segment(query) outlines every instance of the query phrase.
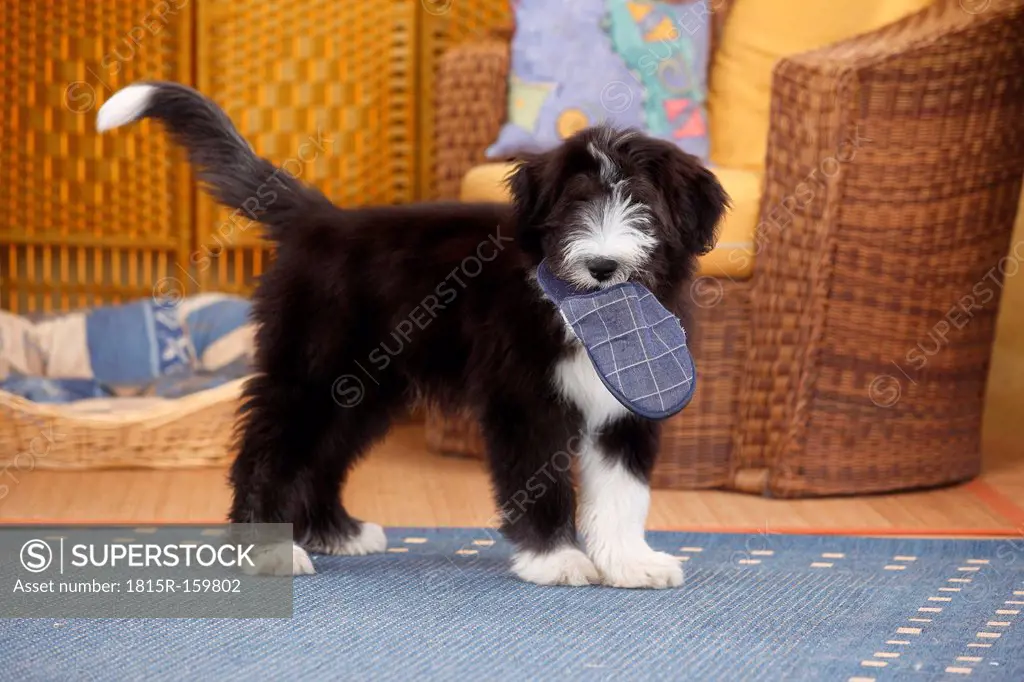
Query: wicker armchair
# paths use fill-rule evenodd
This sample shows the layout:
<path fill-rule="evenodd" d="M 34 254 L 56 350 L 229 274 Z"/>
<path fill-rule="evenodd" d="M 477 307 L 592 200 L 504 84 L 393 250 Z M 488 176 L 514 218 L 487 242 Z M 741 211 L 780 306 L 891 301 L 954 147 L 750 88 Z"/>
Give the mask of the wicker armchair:
<path fill-rule="evenodd" d="M 1016 273 L 1024 250 L 1008 251 L 1024 169 L 1024 0 L 990 1 L 976 14 L 961 0 L 943 1 L 876 32 L 780 61 L 774 69 L 770 128 L 753 277 L 738 282 L 706 273 L 692 288 L 697 316 L 693 340 L 700 379 L 697 397 L 687 410 L 667 422 L 654 485 L 673 488 L 724 487 L 779 496 L 863 493 L 937 485 L 968 479 L 979 472 L 983 400 L 1003 275 Z M 436 167 L 440 193 L 454 198 L 468 169 L 484 161 L 483 149 L 494 140 L 505 114 L 508 34 L 453 48 L 442 60 L 437 82 Z M 443 452 L 477 454 L 483 446 L 469 417 L 434 413 L 428 417 L 428 441 Z M 726 17 L 726 3 L 716 3 L 718 25 Z"/>

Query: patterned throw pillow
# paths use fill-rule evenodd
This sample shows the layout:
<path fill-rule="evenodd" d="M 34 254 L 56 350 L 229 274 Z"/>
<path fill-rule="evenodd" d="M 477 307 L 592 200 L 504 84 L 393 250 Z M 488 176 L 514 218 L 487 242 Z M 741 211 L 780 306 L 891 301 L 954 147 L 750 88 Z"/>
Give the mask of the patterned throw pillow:
<path fill-rule="evenodd" d="M 179 318 L 185 326 L 197 359 L 199 369 L 207 371 L 217 371 L 238 361 L 247 362 L 253 356 L 255 327 L 250 318 L 252 305 L 249 299 L 217 293 L 206 293 L 184 299 L 178 307 Z"/>
<path fill-rule="evenodd" d="M 709 149 L 706 120 L 707 79 L 711 28 L 711 17 L 705 1 L 679 5 L 631 0 L 606 0 L 610 16 L 609 31 L 614 49 L 623 59 L 633 75 L 641 81 L 646 95 L 644 101 L 645 130 L 654 136 L 675 140 L 684 150 L 706 159 Z"/>
<path fill-rule="evenodd" d="M 674 141 L 687 151 L 706 159 L 708 147 L 705 120 L 706 77 L 711 26 L 705 0 L 678 5 L 648 0 L 519 0 L 514 6 L 517 27 L 512 46 L 508 120 L 486 155 L 497 158 L 548 150 L 582 128 L 602 123 L 641 129 L 654 136 Z"/>
<path fill-rule="evenodd" d="M 22 344 L 22 348 L 30 348 L 34 361 L 26 368 L 26 362 L 19 361 L 18 346 L 3 350 L 12 367 L 13 373 L 38 376 L 59 380 L 94 380 L 107 387 L 139 385 L 160 377 L 190 371 L 194 363 L 194 352 L 174 307 L 151 300 L 140 300 L 134 302 L 60 314 L 47 315 L 34 323 Z M 76 395 L 87 389 L 88 383 L 77 385 L 72 382 L 63 387 Z"/>

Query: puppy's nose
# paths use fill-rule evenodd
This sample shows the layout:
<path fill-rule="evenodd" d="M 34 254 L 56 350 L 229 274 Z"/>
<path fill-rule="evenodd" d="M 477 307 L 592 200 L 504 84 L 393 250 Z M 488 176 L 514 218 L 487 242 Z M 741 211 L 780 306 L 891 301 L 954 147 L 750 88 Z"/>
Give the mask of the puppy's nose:
<path fill-rule="evenodd" d="M 618 267 L 618 263 L 614 260 L 607 258 L 596 258 L 587 262 L 587 266 L 592 276 L 599 281 L 604 281 L 608 279 L 614 274 Z"/>

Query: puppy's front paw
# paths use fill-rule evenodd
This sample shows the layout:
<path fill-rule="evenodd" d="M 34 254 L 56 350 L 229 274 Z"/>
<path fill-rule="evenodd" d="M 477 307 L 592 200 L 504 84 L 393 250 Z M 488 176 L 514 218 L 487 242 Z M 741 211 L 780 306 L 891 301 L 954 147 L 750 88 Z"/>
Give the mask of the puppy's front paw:
<path fill-rule="evenodd" d="M 609 586 L 623 588 L 645 588 L 662 589 L 682 585 L 684 576 L 681 563 L 677 558 L 662 552 L 657 552 L 648 548 L 644 551 L 632 556 L 623 556 L 607 562 L 603 562 L 600 566 L 604 583 Z"/>
<path fill-rule="evenodd" d="M 273 545 L 268 545 L 255 547 L 251 554 L 252 566 L 242 566 L 243 572 L 249 575 L 274 575 L 278 576 L 314 574 L 315 570 L 307 552 L 297 545 L 290 543 L 280 543 Z"/>
<path fill-rule="evenodd" d="M 512 571 L 522 580 L 542 585 L 556 585 L 583 586 L 600 582 L 600 574 L 589 557 L 575 547 L 566 547 L 545 553 L 538 553 L 527 551 L 516 552 L 512 565 Z"/>

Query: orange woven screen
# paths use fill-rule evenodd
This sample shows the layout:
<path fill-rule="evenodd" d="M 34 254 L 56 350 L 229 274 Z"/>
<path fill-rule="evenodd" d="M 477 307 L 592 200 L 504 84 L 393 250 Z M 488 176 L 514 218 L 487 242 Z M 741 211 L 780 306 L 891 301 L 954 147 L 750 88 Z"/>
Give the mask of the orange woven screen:
<path fill-rule="evenodd" d="M 165 136 L 149 124 L 100 136 L 95 133 L 95 110 L 114 90 L 143 77 L 190 81 L 191 21 L 187 0 L 43 0 L 6 0 L 0 4 L 0 217 L 0 307 L 19 312 L 72 308 L 151 295 L 154 283 L 169 276 L 188 252 L 190 183 L 185 165 L 175 161 Z"/>
<path fill-rule="evenodd" d="M 101 0 L 97 2 L 7 0 L 0 3 L 0 83 L 5 94 L 0 107 L 0 215 L 0 307 L 20 312 L 82 307 L 158 294 L 185 294 L 199 289 L 247 292 L 270 258 L 258 227 L 219 208 L 196 191 L 181 150 L 173 149 L 157 123 L 146 122 L 99 136 L 94 131 L 95 110 L 117 89 L 139 79 L 165 79 L 194 84 L 221 104 L 259 153 L 320 188 L 341 205 L 389 204 L 432 197 L 433 76 L 438 58 L 447 47 L 509 23 L 507 0 L 384 0 L 370 1 L 300 0 L 286 3 L 257 0 Z"/>
<path fill-rule="evenodd" d="M 419 60 L 420 83 L 419 92 L 422 99 L 420 110 L 419 142 L 420 146 L 418 163 L 421 198 L 428 199 L 436 197 L 434 182 L 434 101 L 436 68 L 438 61 L 447 49 L 462 42 L 480 38 L 495 30 L 513 26 L 509 0 L 422 0 L 421 9 Z"/>
<path fill-rule="evenodd" d="M 335 0 L 296 0 L 287 3 L 258 0 L 208 0 L 198 5 L 197 68 L 199 88 L 220 103 L 258 153 L 321 189 L 334 201 L 343 205 L 388 204 L 414 200 L 416 193 L 414 134 L 416 118 L 414 51 L 418 0 L 339 1 Z M 259 227 L 216 206 L 204 195 L 198 199 L 195 251 L 190 255 L 197 283 L 205 289 L 247 292 L 253 276 L 262 272 L 268 258 Z"/>

